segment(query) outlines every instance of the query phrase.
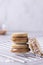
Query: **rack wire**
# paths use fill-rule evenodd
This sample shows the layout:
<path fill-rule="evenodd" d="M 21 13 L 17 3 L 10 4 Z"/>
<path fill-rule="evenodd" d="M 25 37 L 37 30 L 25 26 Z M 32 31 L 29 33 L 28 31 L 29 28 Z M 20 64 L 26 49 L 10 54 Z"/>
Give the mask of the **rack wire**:
<path fill-rule="evenodd" d="M 0 41 L 1 45 L 0 43 L 0 51 L 1 49 L 0 53 L 0 57 L 5 58 L 5 62 L 16 62 L 14 61 L 21 63 L 29 63 L 30 64 L 40 62 L 42 61 L 43 63 L 43 58 L 37 56 L 30 52 L 26 53 L 14 53 L 10 52 L 10 48 L 12 43 L 10 40 L 9 41 L 7 37 L 7 41 L 2 40 L 4 41 Z M 5 37 L 6 37 L 6 36 L 5 35 Z M 0 62 L 1 62 L 1 61 L 0 60 Z"/>
<path fill-rule="evenodd" d="M 11 55 L 9 54 L 10 55 L 6 54 L 1 54 L 0 52 L 0 56 L 7 59 L 6 60 L 5 63 L 6 61 L 11 62 L 9 61 L 13 62 L 11 61 L 15 62 L 16 60 L 16 62 L 25 63 L 30 62 L 28 63 L 36 62 L 42 59 L 43 59 L 43 58 L 37 57 L 34 55 L 30 53 L 20 54 L 22 53 L 18 54 L 20 53 L 16 54 L 18 53 L 15 54 L 15 53 Z"/>

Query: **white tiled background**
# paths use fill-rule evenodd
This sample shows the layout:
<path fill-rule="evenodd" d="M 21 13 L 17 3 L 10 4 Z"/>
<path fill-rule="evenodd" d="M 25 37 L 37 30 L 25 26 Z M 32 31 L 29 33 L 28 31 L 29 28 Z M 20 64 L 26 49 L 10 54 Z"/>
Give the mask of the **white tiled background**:
<path fill-rule="evenodd" d="M 43 0 L 0 0 L 0 23 L 4 23 L 9 26 L 7 27 L 9 31 L 10 30 L 14 31 L 12 30 L 17 31 L 43 31 Z"/>

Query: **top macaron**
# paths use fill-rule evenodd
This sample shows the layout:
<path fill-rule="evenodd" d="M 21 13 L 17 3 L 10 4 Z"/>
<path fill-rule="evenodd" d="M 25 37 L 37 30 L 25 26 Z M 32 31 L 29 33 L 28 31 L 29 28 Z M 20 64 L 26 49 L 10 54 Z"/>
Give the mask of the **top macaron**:
<path fill-rule="evenodd" d="M 16 42 L 17 43 L 27 43 L 28 41 L 28 34 L 26 33 L 13 33 L 12 36 L 12 41 Z"/>
<path fill-rule="evenodd" d="M 21 38 L 22 37 L 23 38 L 28 36 L 28 34 L 26 33 L 13 33 L 12 36 L 13 38 L 18 37 L 16 38 Z"/>

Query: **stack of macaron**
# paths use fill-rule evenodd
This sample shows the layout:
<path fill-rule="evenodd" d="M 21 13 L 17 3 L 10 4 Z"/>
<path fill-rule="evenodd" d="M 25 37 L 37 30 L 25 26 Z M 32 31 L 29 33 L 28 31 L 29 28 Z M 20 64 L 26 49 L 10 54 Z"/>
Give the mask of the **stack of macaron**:
<path fill-rule="evenodd" d="M 23 53 L 31 51 L 30 50 L 28 43 L 27 45 L 28 41 L 28 35 L 25 33 L 16 33 L 12 34 L 12 40 L 13 42 L 11 51 L 14 52 Z"/>

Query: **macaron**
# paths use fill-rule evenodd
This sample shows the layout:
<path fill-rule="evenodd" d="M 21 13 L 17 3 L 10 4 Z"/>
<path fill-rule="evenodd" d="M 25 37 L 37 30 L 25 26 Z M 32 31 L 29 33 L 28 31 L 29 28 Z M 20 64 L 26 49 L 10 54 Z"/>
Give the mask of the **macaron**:
<path fill-rule="evenodd" d="M 23 38 L 28 36 L 28 34 L 26 33 L 13 33 L 12 36 L 12 38 Z"/>
<path fill-rule="evenodd" d="M 0 35 L 5 35 L 7 31 L 5 30 L 0 30 Z"/>
<path fill-rule="evenodd" d="M 12 44 L 12 48 L 19 49 L 24 49 L 29 48 L 29 45 L 27 44 Z"/>
<path fill-rule="evenodd" d="M 27 43 L 28 42 L 28 38 L 12 38 L 12 41 L 18 43 Z"/>
<path fill-rule="evenodd" d="M 12 48 L 11 51 L 12 52 L 21 53 L 25 53 L 30 51 L 30 48 L 24 49 L 16 49 Z"/>
<path fill-rule="evenodd" d="M 41 54 L 41 50 L 40 46 L 38 42 L 34 37 L 33 39 L 31 39 L 29 44 L 30 48 L 34 54 L 36 54 L 40 55 Z"/>

